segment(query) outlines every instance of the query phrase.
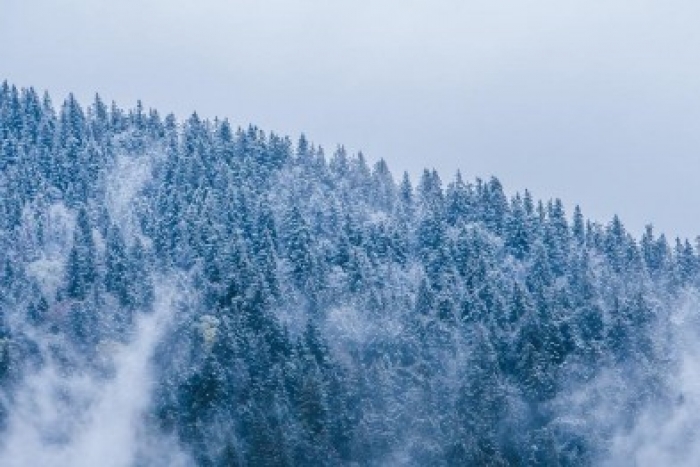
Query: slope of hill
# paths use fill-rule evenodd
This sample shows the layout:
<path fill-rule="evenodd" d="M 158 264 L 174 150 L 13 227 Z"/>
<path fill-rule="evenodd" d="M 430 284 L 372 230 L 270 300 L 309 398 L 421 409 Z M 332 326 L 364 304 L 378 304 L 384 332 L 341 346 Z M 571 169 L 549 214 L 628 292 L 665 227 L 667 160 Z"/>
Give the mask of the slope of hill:
<path fill-rule="evenodd" d="M 108 465 L 236 465 L 625 465 L 629 462 L 680 465 L 693 459 L 698 393 L 694 386 L 700 261 L 697 248 L 686 241 L 669 242 L 649 228 L 639 240 L 629 234 L 618 217 L 604 225 L 586 220 L 577 208 L 568 216 L 560 200 L 537 201 L 527 192 L 507 197 L 498 179 L 466 181 L 458 174 L 446 184 L 435 171 L 426 170 L 414 186 L 407 175 L 396 179 L 382 160 L 370 167 L 362 154 L 348 155 L 341 146 L 331 156 L 302 137 L 297 142 L 253 127 L 234 129 L 226 120 L 204 121 L 195 114 L 182 122 L 139 105 L 128 112 L 98 99 L 84 109 L 71 95 L 56 108 L 49 97 L 4 83 L 0 88 L 0 454 L 2 465 Z"/>

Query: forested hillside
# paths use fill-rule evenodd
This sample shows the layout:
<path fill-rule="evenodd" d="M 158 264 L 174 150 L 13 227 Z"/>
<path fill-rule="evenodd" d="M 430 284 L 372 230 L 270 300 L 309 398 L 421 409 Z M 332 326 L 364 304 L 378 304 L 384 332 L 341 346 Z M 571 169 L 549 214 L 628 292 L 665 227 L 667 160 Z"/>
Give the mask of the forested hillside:
<path fill-rule="evenodd" d="M 110 387 L 138 389 L 140 403 L 132 407 L 138 432 L 125 465 L 168 465 L 163 453 L 179 451 L 186 465 L 231 466 L 411 465 L 416 466 L 571 466 L 631 463 L 646 435 L 639 432 L 642 421 L 671 419 L 693 400 L 679 381 L 687 362 L 685 341 L 693 343 L 700 264 L 697 247 L 687 241 L 666 239 L 649 228 L 640 237 L 629 234 L 618 217 L 603 223 L 586 220 L 578 208 L 566 209 L 560 200 L 538 201 L 529 193 L 506 194 L 497 178 L 466 180 L 460 174 L 445 178 L 429 169 L 414 181 L 340 147 L 328 154 L 302 136 L 297 142 L 252 126 L 238 129 L 225 120 L 206 121 L 195 114 L 182 121 L 139 105 L 128 111 L 97 99 L 83 107 L 72 96 L 54 105 L 48 96 L 4 83 L 0 88 L 0 454 L 5 465 L 26 465 L 40 451 L 64 453 L 96 426 L 110 434 L 121 410 L 94 411 Z M 144 356 L 142 373 L 123 372 L 123 355 Z M 689 418 L 687 437 L 692 442 L 695 431 Z"/>

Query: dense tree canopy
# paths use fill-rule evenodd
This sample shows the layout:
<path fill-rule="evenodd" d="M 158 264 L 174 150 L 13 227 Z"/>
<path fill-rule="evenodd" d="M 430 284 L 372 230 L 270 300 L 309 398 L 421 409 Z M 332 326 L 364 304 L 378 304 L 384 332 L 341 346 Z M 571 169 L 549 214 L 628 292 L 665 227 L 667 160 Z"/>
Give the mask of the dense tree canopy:
<path fill-rule="evenodd" d="M 408 175 L 395 178 L 382 159 L 371 166 L 360 153 L 351 157 L 341 146 L 329 157 L 303 135 L 297 141 L 252 127 L 234 129 L 227 120 L 208 121 L 194 114 L 183 122 L 138 105 L 128 112 L 98 97 L 85 109 L 71 95 L 56 110 L 49 97 L 4 83 L 0 87 L 0 379 L 5 397 L 0 398 L 0 420 L 11 410 L 12 397 L 26 375 L 51 362 L 86 372 L 105 372 L 98 359 L 107 341 L 129 342 L 138 315 L 152 311 L 155 282 L 177 270 L 188 278 L 193 293 L 158 346 L 156 383 L 149 420 L 156 430 L 175 436 L 199 465 L 436 465 L 596 465 L 606 455 L 607 441 L 621 426 L 601 423 L 584 411 L 568 412 L 577 392 L 605 373 L 626 375 L 603 390 L 626 394 L 612 420 L 635 420 L 648 400 L 670 397 L 665 377 L 675 364 L 664 343 L 669 312 L 687 291 L 698 288 L 700 261 L 696 247 L 687 241 L 669 242 L 650 227 L 638 241 L 617 216 L 605 225 L 586 220 L 577 206 L 569 217 L 560 199 L 538 202 L 527 192 L 507 196 L 498 179 L 465 181 L 460 173 L 448 181 L 427 169 L 414 186 Z M 646 390 L 624 392 L 626 384 Z"/>

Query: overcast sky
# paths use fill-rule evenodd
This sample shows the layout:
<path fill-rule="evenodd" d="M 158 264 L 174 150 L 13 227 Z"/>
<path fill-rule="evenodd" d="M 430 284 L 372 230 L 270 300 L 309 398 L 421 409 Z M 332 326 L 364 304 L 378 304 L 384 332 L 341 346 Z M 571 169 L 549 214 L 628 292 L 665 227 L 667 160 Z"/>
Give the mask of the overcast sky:
<path fill-rule="evenodd" d="M 510 194 L 528 187 L 538 198 L 562 197 L 570 213 L 577 202 L 590 217 L 605 223 L 617 212 L 631 231 L 638 235 L 649 221 L 668 234 L 695 237 L 700 231 L 700 74 L 700 2 L 688 0 L 500 0 L 118 0 L 0 0 L 0 77 L 19 85 L 51 90 L 56 100 L 71 90 L 86 101 L 97 91 L 105 98 L 130 107 L 139 97 L 147 105 L 184 116 L 195 110 L 206 117 L 224 116 L 241 125 L 253 123 L 265 129 L 296 137 L 302 131 L 330 152 L 339 142 L 354 151 L 362 150 L 371 162 L 384 157 L 397 175 L 405 169 L 416 175 L 425 166 L 438 168 L 446 184 L 459 167 L 467 178 L 498 176 Z"/>

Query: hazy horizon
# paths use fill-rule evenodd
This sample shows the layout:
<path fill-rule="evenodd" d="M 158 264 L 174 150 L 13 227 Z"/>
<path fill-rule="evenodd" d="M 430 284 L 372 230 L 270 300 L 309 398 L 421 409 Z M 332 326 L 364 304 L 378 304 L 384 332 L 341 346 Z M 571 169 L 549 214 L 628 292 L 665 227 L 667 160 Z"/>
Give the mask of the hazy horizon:
<path fill-rule="evenodd" d="M 265 130 L 295 136 L 302 132 L 331 152 L 338 143 L 353 151 L 362 150 L 371 162 L 385 157 L 396 176 L 406 169 L 415 176 L 425 167 L 437 167 L 446 184 L 459 168 L 466 178 L 498 176 L 509 193 L 529 188 L 538 198 L 562 197 L 569 213 L 579 203 L 587 215 L 605 224 L 616 212 L 637 237 L 646 223 L 653 223 L 658 231 L 693 238 L 700 233 L 700 217 L 695 216 L 694 172 L 700 167 L 696 153 L 700 143 L 700 82 L 694 53 L 700 44 L 700 31 L 693 25 L 700 6 L 685 0 L 663 3 L 622 1 L 563 4 L 550 0 L 488 4 L 452 0 L 437 2 L 383 0 L 366 4 L 343 2 L 320 4 L 309 0 L 217 2 L 153 1 L 89 2 L 85 0 L 33 1 L 4 0 L 0 17 L 0 77 L 20 86 L 48 89 L 57 97 L 73 91 L 84 103 L 96 92 L 127 107 L 142 99 L 145 105 L 185 117 L 194 110 L 207 117 L 227 117 L 236 125 L 256 124 Z"/>

